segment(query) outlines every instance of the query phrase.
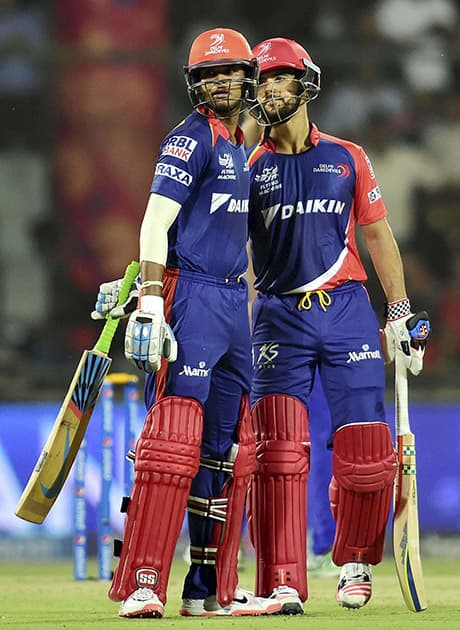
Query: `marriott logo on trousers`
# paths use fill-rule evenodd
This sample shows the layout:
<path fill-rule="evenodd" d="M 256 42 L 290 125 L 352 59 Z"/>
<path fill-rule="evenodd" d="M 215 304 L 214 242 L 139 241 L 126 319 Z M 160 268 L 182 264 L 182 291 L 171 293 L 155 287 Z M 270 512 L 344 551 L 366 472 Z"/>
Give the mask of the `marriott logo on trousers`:
<path fill-rule="evenodd" d="M 347 363 L 355 362 L 359 362 L 363 360 L 382 359 L 381 354 L 379 349 L 375 350 L 369 350 L 369 344 L 364 344 L 361 351 L 358 352 L 354 351 L 350 351 L 348 354 L 348 358 Z"/>
<path fill-rule="evenodd" d="M 209 376 L 210 368 L 205 368 L 206 363 L 204 361 L 200 361 L 197 367 L 193 367 L 189 365 L 183 365 L 183 369 L 178 374 L 189 377 L 200 377 L 205 378 Z"/>

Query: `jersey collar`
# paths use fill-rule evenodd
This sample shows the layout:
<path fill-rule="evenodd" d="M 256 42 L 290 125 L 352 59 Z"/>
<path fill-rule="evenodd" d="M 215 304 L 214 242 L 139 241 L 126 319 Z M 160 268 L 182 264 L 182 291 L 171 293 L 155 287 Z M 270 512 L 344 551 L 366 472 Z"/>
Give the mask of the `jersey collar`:
<path fill-rule="evenodd" d="M 317 126 L 313 123 L 310 123 L 310 128 L 309 139 L 312 147 L 316 147 L 320 140 L 320 133 Z M 267 135 L 262 138 L 261 143 L 266 149 L 272 152 L 276 152 L 276 146 L 272 139 L 268 135 L 270 131 L 270 127 L 268 127 L 266 131 Z"/>
<path fill-rule="evenodd" d="M 223 137 L 225 140 L 230 141 L 230 134 L 227 128 L 223 122 L 219 119 L 209 110 L 206 111 L 205 108 L 198 108 L 198 111 L 206 116 L 212 132 L 213 140 L 213 146 L 214 146 L 219 136 Z M 238 125 L 235 132 L 236 141 L 238 145 L 242 145 L 244 142 L 244 136 L 241 129 Z"/>

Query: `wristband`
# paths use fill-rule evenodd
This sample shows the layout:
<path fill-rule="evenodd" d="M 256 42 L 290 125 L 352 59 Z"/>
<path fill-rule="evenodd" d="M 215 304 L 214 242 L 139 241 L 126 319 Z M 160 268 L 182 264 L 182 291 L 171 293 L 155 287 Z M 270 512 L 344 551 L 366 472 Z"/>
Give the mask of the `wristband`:
<path fill-rule="evenodd" d="M 393 321 L 399 319 L 403 317 L 411 314 L 410 302 L 408 298 L 405 298 L 394 302 L 390 302 L 386 304 L 386 317 L 387 321 Z"/>
<path fill-rule="evenodd" d="M 144 289 L 151 286 L 157 286 L 161 288 L 163 288 L 163 282 L 159 280 L 149 280 L 142 282 L 142 283 L 140 287 L 142 289 Z"/>

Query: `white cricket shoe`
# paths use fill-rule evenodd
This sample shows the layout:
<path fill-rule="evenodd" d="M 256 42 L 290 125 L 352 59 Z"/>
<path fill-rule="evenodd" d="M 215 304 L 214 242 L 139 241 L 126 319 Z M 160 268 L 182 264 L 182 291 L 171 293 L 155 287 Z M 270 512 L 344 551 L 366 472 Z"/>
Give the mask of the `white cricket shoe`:
<path fill-rule="evenodd" d="M 200 600 L 184 599 L 179 613 L 184 616 L 203 616 L 207 617 L 216 616 L 254 616 L 274 614 L 279 613 L 281 609 L 281 603 L 275 600 L 268 598 L 256 597 L 250 592 L 238 587 L 235 592 L 233 601 L 229 605 L 222 607 L 217 600 L 215 595 L 208 596 L 205 600 Z"/>
<path fill-rule="evenodd" d="M 204 606 L 205 600 L 203 599 L 194 599 L 184 598 L 182 601 L 182 606 L 179 611 L 179 614 L 183 616 L 204 616 L 205 610 Z"/>
<path fill-rule="evenodd" d="M 139 588 L 126 599 L 122 602 L 119 614 L 120 617 L 135 618 L 162 618 L 164 613 L 164 606 L 152 589 L 148 588 Z"/>
<path fill-rule="evenodd" d="M 340 573 L 340 568 L 332 562 L 331 551 L 322 554 L 316 555 L 312 553 L 309 553 L 307 561 L 308 576 L 312 578 L 318 577 L 339 577 Z"/>
<path fill-rule="evenodd" d="M 296 615 L 304 613 L 302 602 L 296 589 L 286 585 L 282 585 L 275 588 L 269 598 L 278 602 L 282 605 L 279 614 L 288 615 Z"/>
<path fill-rule="evenodd" d="M 343 565 L 341 570 L 337 589 L 336 598 L 340 606 L 351 608 L 362 608 L 369 600 L 372 593 L 372 574 L 371 565 L 364 563 L 357 563 L 351 562 Z"/>

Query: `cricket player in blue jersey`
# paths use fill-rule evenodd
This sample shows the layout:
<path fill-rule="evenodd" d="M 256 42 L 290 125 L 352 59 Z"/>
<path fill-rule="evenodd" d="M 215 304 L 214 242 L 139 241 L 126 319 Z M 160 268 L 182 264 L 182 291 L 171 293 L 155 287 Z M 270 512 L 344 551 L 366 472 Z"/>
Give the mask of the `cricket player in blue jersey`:
<path fill-rule="evenodd" d="M 332 452 L 330 448 L 330 416 L 320 379 L 316 374 L 308 403 L 308 415 L 310 431 L 310 466 L 308 482 L 307 504 L 308 524 L 307 551 L 308 577 L 338 577 L 340 570 L 332 561 L 331 552 L 335 534 L 335 522 L 330 507 L 328 490 L 332 474 Z M 254 117 L 245 115 L 242 127 L 244 132 L 246 146 L 250 147 L 258 142 L 264 128 L 259 126 Z M 251 275 L 251 286 L 255 280 Z M 285 609 L 290 608 L 286 602 Z"/>
<path fill-rule="evenodd" d="M 139 305 L 129 318 L 125 338 L 125 357 L 147 373 L 146 386 L 147 417 L 135 452 L 135 479 L 132 492 L 124 507 L 127 513 L 123 542 L 109 595 L 112 600 L 121 602 L 120 617 L 163 617 L 170 568 L 187 506 L 188 510 L 192 564 L 184 582 L 182 616 L 254 615 L 278 613 L 282 605 L 277 598 L 260 598 L 238 588 L 237 558 L 248 483 L 255 466 L 255 440 L 248 399 L 252 371 L 247 286 L 242 276 L 247 268 L 249 170 L 238 119 L 242 109 L 255 102 L 258 68 L 246 38 L 232 29 L 218 28 L 202 33 L 193 41 L 185 74 L 188 92 L 195 111 L 168 134 L 160 147 L 149 198 L 140 233 L 141 276 Z M 103 289 L 95 311 L 101 316 L 115 315 Z"/>
<path fill-rule="evenodd" d="M 310 458 L 308 407 L 315 372 L 318 368 L 331 416 L 330 439 L 333 444 L 333 472 L 329 494 L 336 527 L 331 559 L 341 568 L 336 598 L 341 607 L 360 608 L 370 600 L 372 588 L 372 566 L 381 562 L 396 465 L 395 455 L 384 407 L 384 365 L 378 322 L 363 284 L 367 277 L 358 253 L 355 236 L 356 224 L 360 227 L 387 300 L 386 341 L 390 358 L 399 352 L 412 374 L 421 372 L 429 322 L 425 311 L 414 318 L 406 292 L 400 253 L 386 219 L 387 214 L 371 164 L 362 148 L 348 141 L 321 133 L 309 120 L 307 105 L 320 91 L 320 70 L 300 43 L 283 38 L 273 38 L 258 44 L 254 50 L 260 69 L 258 101 L 251 112 L 266 130 L 260 142 L 248 153 L 251 176 L 250 207 L 250 234 L 257 295 L 253 308 L 253 347 L 254 369 L 251 400 L 257 443 L 257 465 L 250 487 L 248 522 L 257 557 L 256 595 L 267 597 L 284 587 L 285 605 L 294 614 L 303 612 L 302 603 L 307 599 L 306 560 L 306 492 Z"/>

